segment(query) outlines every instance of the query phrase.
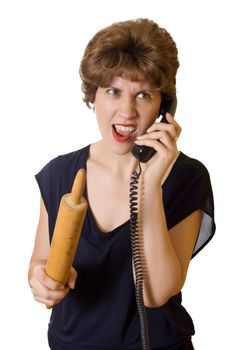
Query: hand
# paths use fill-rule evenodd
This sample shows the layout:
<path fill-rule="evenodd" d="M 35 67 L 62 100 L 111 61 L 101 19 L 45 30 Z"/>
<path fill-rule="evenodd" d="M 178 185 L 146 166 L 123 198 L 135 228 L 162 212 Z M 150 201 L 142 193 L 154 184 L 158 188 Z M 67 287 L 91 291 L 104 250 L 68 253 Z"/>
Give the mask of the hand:
<path fill-rule="evenodd" d="M 142 168 L 146 176 L 148 176 L 148 180 L 151 179 L 157 183 L 161 184 L 167 171 L 170 166 L 176 159 L 179 153 L 176 142 L 182 130 L 180 126 L 172 116 L 167 112 L 166 117 L 169 124 L 156 122 L 150 126 L 145 134 L 138 137 L 135 143 L 141 146 L 147 146 L 151 147 L 155 149 L 157 153 L 146 163 L 142 164 Z"/>
<path fill-rule="evenodd" d="M 70 276 L 67 287 L 60 283 L 55 281 L 48 276 L 45 271 L 46 264 L 38 264 L 33 267 L 32 275 L 29 282 L 35 300 L 41 303 L 45 304 L 49 306 L 53 306 L 58 303 L 65 298 L 68 293 L 70 289 L 74 289 L 77 276 L 77 273 L 72 266 Z"/>

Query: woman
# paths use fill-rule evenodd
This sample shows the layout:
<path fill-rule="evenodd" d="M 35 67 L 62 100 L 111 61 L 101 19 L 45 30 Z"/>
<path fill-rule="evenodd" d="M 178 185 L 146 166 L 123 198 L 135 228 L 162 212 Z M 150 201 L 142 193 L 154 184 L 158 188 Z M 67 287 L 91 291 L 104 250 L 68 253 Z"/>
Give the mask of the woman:
<path fill-rule="evenodd" d="M 167 31 L 149 19 L 139 19 L 114 24 L 98 32 L 87 45 L 80 67 L 84 100 L 88 106 L 93 106 L 102 138 L 101 140 L 80 150 L 57 157 L 47 164 L 36 176 L 42 196 L 40 217 L 29 272 L 29 281 L 35 300 L 53 306 L 48 335 L 50 348 L 54 350 L 101 349 L 141 349 L 139 318 L 135 296 L 135 274 L 132 264 L 129 212 L 129 189 L 131 173 L 139 168 L 139 163 L 132 153 L 133 145 L 148 146 L 154 149 L 155 153 L 146 163 L 141 162 L 138 203 L 140 225 L 141 259 L 144 275 L 143 298 L 148 321 L 149 339 L 152 349 L 194 349 L 190 338 L 194 333 L 193 321 L 181 304 L 181 290 L 185 282 L 190 259 L 201 250 L 214 234 L 215 228 L 213 216 L 213 198 L 208 171 L 203 164 L 178 151 L 176 142 L 182 130 L 170 113 L 166 113 L 166 123 L 155 121 L 158 116 L 166 112 L 166 101 L 175 101 L 176 89 L 176 73 L 179 65 L 176 45 Z M 75 175 L 80 168 L 87 168 L 87 182 L 84 196 L 88 199 L 89 204 L 68 285 L 64 287 L 46 276 L 45 269 L 60 199 L 63 194 L 70 192 Z"/>

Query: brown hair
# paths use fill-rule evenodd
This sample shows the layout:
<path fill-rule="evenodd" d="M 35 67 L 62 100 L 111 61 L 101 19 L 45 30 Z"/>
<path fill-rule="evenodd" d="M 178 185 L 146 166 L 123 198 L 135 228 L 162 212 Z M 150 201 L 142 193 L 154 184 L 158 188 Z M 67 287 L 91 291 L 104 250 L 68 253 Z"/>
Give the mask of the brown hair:
<path fill-rule="evenodd" d="M 161 92 L 170 97 L 176 95 L 176 73 L 179 66 L 178 57 L 178 53 L 176 45 L 171 36 L 166 30 L 158 26 L 154 21 L 147 19 L 138 19 L 115 23 L 101 30 L 91 39 L 86 48 L 80 66 L 80 74 L 82 81 L 82 90 L 84 94 L 84 100 L 90 108 L 89 104 L 94 102 L 96 92 L 98 87 L 105 87 L 109 85 L 114 77 L 121 76 L 136 81 L 141 73 L 153 82 L 158 87 Z"/>

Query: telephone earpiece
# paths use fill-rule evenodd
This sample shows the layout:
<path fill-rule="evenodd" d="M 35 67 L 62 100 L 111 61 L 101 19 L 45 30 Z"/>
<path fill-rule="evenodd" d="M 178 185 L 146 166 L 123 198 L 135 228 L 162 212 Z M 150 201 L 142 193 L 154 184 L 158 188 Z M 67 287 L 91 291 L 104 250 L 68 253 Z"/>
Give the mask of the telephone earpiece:
<path fill-rule="evenodd" d="M 169 97 L 163 94 L 162 101 L 160 108 L 160 116 L 162 116 L 161 122 L 163 122 L 167 123 L 166 114 L 167 112 L 171 114 L 173 117 L 175 114 L 175 113 L 177 105 L 177 99 L 175 95 L 172 99 L 172 97 Z"/>

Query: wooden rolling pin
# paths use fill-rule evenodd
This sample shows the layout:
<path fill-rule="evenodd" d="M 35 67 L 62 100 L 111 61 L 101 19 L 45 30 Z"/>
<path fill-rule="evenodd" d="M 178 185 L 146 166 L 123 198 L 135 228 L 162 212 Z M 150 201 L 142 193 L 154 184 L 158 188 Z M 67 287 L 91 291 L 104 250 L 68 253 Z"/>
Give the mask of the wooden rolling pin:
<path fill-rule="evenodd" d="M 66 285 L 68 281 L 72 265 L 78 244 L 84 219 L 87 208 L 87 201 L 82 195 L 84 190 L 86 178 L 86 172 L 84 169 L 80 169 L 76 176 L 73 184 L 71 193 L 68 193 L 62 196 L 58 212 L 55 226 L 49 255 L 46 267 L 46 272 L 49 277 L 56 281 Z"/>

